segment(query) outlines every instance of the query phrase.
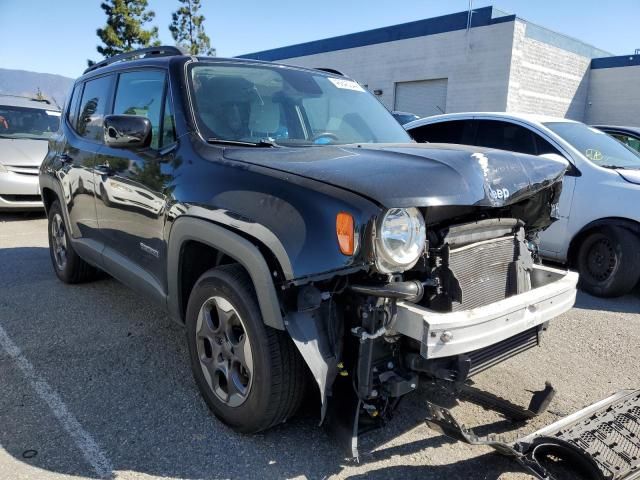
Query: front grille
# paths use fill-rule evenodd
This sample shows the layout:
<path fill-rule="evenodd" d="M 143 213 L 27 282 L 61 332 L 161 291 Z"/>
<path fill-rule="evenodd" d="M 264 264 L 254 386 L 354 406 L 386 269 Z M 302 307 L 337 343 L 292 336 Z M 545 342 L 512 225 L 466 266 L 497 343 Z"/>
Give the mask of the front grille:
<path fill-rule="evenodd" d="M 627 478 L 640 471 L 640 393 L 637 393 L 582 419 L 579 423 L 572 425 L 554 435 L 555 437 L 575 445 L 596 463 L 604 478 L 609 479 Z"/>
<path fill-rule="evenodd" d="M 473 376 L 498 364 L 510 358 L 534 347 L 539 344 L 538 332 L 538 328 L 534 327 L 496 344 L 472 352 L 466 355 L 470 358 L 471 364 L 468 376 Z"/>
<path fill-rule="evenodd" d="M 39 174 L 39 166 L 23 166 L 15 165 L 17 166 L 10 165 L 6 165 L 7 170 L 14 173 L 26 175 L 34 175 L 34 176 Z"/>
<path fill-rule="evenodd" d="M 499 301 L 516 292 L 517 281 L 513 264 L 518 258 L 519 252 L 518 240 L 514 235 L 481 242 L 450 250 L 448 263 L 449 268 L 459 284 L 461 293 L 461 302 L 452 302 L 452 311 L 460 311 L 487 305 Z"/>

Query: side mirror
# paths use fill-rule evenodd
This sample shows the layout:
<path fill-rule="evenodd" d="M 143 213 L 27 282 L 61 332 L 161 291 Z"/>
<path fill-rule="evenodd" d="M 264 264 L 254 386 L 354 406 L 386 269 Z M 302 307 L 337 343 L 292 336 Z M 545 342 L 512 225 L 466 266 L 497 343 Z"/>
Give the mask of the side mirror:
<path fill-rule="evenodd" d="M 572 177 L 577 177 L 581 176 L 581 173 L 575 165 L 563 156 L 555 153 L 549 153 L 545 154 L 539 155 L 539 157 L 548 159 L 567 164 L 567 169 L 565 175 Z"/>
<path fill-rule="evenodd" d="M 104 118 L 104 143 L 108 146 L 115 148 L 144 148 L 149 146 L 151 141 L 151 123 L 146 117 L 135 115 L 109 115 Z"/>

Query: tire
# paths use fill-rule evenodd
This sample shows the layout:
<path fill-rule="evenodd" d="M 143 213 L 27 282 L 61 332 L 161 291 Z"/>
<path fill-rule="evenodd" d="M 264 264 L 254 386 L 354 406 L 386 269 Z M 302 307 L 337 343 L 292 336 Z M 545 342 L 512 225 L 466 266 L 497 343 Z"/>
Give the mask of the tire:
<path fill-rule="evenodd" d="M 577 258 L 577 265 L 580 276 L 579 288 L 593 295 L 603 297 L 616 297 L 629 293 L 635 286 L 640 278 L 640 238 L 630 231 L 622 227 L 610 226 L 598 229 L 588 234 L 579 247 Z"/>
<path fill-rule="evenodd" d="M 48 220 L 48 228 L 49 250 L 53 268 L 57 276 L 62 282 L 70 284 L 86 282 L 92 280 L 98 276 L 98 270 L 79 257 L 73 248 L 69 236 L 60 204 L 58 200 L 54 201 L 49 209 Z"/>
<path fill-rule="evenodd" d="M 305 389 L 305 367 L 301 357 L 291 339 L 286 333 L 266 326 L 263 322 L 251 279 L 241 266 L 234 264 L 217 267 L 206 272 L 197 281 L 190 295 L 186 316 L 186 332 L 191 365 L 195 381 L 208 406 L 216 417 L 236 431 L 243 433 L 253 433 L 261 431 L 283 422 L 295 414 L 302 400 Z"/>

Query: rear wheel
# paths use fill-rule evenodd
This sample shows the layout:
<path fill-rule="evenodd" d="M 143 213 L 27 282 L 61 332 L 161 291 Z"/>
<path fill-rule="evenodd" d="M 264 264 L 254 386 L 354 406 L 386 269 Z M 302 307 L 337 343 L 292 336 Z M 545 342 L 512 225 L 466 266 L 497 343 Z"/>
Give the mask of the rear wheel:
<path fill-rule="evenodd" d="M 273 329 L 264 325 L 251 279 L 240 265 L 226 265 L 210 270 L 201 276 L 192 290 L 187 309 L 187 339 L 194 378 L 208 406 L 217 417 L 237 431 L 245 433 L 254 433 L 268 428 L 284 421 L 295 413 L 299 406 L 304 392 L 305 378 L 302 360 L 292 341 L 285 332 Z"/>
<path fill-rule="evenodd" d="M 580 287 L 591 294 L 604 297 L 614 297 L 623 295 L 630 292 L 638 282 L 640 278 L 640 238 L 627 229 L 616 226 L 610 226 L 593 231 L 586 236 L 579 247 L 577 259 L 577 264 L 580 275 Z"/>
<path fill-rule="evenodd" d="M 54 201 L 49 209 L 48 222 L 48 230 L 50 254 L 54 270 L 59 279 L 65 283 L 79 283 L 93 280 L 98 274 L 98 270 L 79 257 L 73 248 L 64 220 L 62 210 L 58 200 Z"/>

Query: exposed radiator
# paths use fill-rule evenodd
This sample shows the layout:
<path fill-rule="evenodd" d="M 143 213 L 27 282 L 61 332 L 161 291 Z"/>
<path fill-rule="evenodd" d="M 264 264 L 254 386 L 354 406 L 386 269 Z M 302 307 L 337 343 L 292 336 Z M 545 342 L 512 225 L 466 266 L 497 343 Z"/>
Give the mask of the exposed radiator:
<path fill-rule="evenodd" d="M 449 255 L 448 265 L 460 286 L 462 302 L 452 302 L 452 310 L 457 311 L 470 309 L 490 304 L 503 299 L 517 292 L 517 276 L 514 262 L 519 258 L 519 243 L 515 235 L 475 243 L 463 247 L 451 249 Z"/>

